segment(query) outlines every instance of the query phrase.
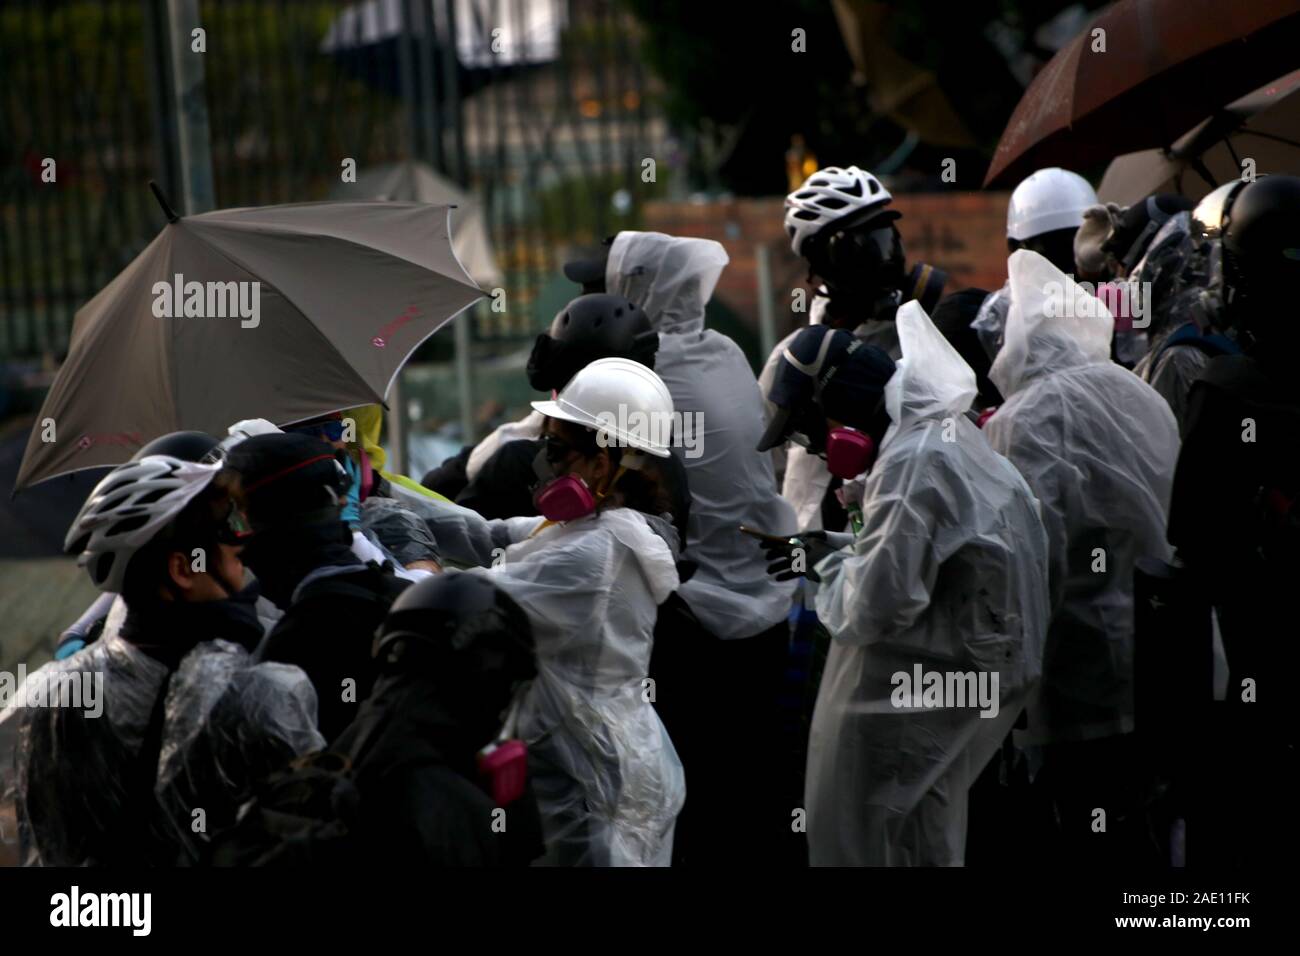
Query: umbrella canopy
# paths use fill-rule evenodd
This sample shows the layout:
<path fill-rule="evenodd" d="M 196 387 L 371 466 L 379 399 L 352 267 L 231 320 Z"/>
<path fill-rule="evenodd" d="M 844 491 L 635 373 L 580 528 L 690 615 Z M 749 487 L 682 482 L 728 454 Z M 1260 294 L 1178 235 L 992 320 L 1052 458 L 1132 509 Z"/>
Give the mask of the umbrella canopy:
<path fill-rule="evenodd" d="M 481 288 L 490 289 L 502 284 L 503 278 L 492 250 L 490 238 L 482 207 L 471 195 L 437 173 L 427 164 L 414 160 L 366 168 L 359 172 L 355 183 L 339 183 L 331 192 L 332 198 L 386 200 L 455 206 L 451 219 L 451 238 L 453 250 L 467 272 Z"/>
<path fill-rule="evenodd" d="M 386 202 L 322 202 L 216 211 L 172 220 L 148 247 L 76 314 L 68 355 L 40 411 L 15 483 L 15 491 L 63 472 L 123 462 L 150 439 L 180 429 L 196 429 L 223 436 L 229 423 L 248 418 L 265 418 L 283 424 L 350 407 L 382 401 L 401 366 L 417 346 L 481 295 L 452 253 L 448 230 L 448 207 Z"/>
<path fill-rule="evenodd" d="M 1256 174 L 1300 171 L 1300 94 L 1300 70 L 1296 70 L 1232 103 L 1198 125 L 1168 147 L 1137 152 L 1118 157 L 1109 166 L 1097 193 L 1101 201 L 1130 205 L 1154 193 L 1176 193 L 1198 200 L 1218 185 L 1242 176 L 1242 160 L 1253 159 Z"/>
<path fill-rule="evenodd" d="M 1012 185 L 1038 167 L 1057 165 L 1078 170 L 1119 154 L 1166 145 L 1215 110 L 1295 66 L 1295 51 L 1300 44 L 1300 0 L 1253 0 L 1249 3 L 1226 3 L 1221 0 L 1121 0 L 1104 10 L 1079 36 L 1055 55 L 1029 86 L 1013 114 L 995 152 L 984 184 Z"/>

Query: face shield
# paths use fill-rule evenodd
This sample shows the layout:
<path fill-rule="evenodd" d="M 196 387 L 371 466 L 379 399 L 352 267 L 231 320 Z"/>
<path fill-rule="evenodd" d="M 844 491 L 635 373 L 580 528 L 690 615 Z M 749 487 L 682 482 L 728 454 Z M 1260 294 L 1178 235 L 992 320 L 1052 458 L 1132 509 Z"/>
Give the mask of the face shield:
<path fill-rule="evenodd" d="M 904 257 L 901 239 L 893 223 L 897 213 L 876 214 L 870 222 L 842 229 L 809 246 L 808 255 L 813 273 L 824 281 L 830 293 L 831 313 L 855 323 L 869 318 L 890 319 L 901 303 L 904 280 Z"/>

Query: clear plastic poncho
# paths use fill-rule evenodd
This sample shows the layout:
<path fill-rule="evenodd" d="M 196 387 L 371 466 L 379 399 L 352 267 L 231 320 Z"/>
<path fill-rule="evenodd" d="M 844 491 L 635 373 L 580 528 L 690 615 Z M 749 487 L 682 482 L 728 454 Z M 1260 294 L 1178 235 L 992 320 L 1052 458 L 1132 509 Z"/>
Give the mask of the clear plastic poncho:
<path fill-rule="evenodd" d="M 917 302 L 902 305 L 897 318 L 903 357 L 886 387 L 886 404 L 892 422 L 864 486 L 864 526 L 851 545 L 819 563 L 815 610 L 834 638 L 820 685 L 811 728 L 805 790 L 810 858 L 812 865 L 959 865 L 964 863 L 967 791 L 1009 732 L 1038 677 L 1047 623 L 1047 542 L 1031 491 L 1010 463 L 994 452 L 964 413 L 976 394 L 975 374 L 930 321 Z M 895 695 L 919 670 L 923 673 L 973 675 L 974 700 L 946 698 L 929 707 Z"/>
<path fill-rule="evenodd" d="M 568 866 L 668 866 L 675 822 L 685 798 L 684 769 L 654 707 L 646 680 L 658 607 L 679 584 L 674 554 L 661 534 L 676 540 L 670 525 L 650 519 L 630 509 L 617 508 L 531 533 L 543 519 L 524 517 L 489 522 L 514 540 L 493 567 L 460 572 L 482 574 L 511 596 L 530 617 L 539 671 L 520 707 L 518 732 L 528 747 L 530 780 L 539 805 L 547 851 L 540 864 Z"/>
<path fill-rule="evenodd" d="M 256 777 L 326 743 L 316 729 L 316 695 L 304 672 L 284 664 L 254 664 L 246 650 L 224 640 L 200 643 L 182 659 L 168 687 L 152 803 L 147 806 L 130 770 L 139 762 L 168 668 L 115 634 L 102 639 L 62 661 L 48 663 L 28 676 L 13 703 L 0 714 L 0 751 L 6 759 L 0 774 L 0 807 L 13 806 L 24 864 L 61 866 L 168 862 L 197 858 L 204 835 L 233 822 L 237 806 Z M 18 706 L 18 701 L 69 699 L 62 687 L 88 679 L 99 686 L 97 707 Z"/>
<path fill-rule="evenodd" d="M 692 500 L 685 557 L 698 563 L 698 570 L 678 591 L 702 624 L 722 639 L 750 638 L 783 621 L 788 613 L 796 582 L 776 582 L 767 574 L 763 551 L 737 530 L 742 524 L 779 535 L 797 531 L 793 510 L 777 491 L 771 456 L 755 450 L 764 429 L 763 396 L 743 352 L 729 337 L 704 327 L 705 307 L 728 259 L 720 244 L 710 240 L 673 237 L 659 233 L 623 231 L 613 241 L 605 269 L 608 292 L 623 295 L 643 308 L 660 337 L 655 370 L 667 386 L 695 447 L 688 447 L 675 433 L 673 452 L 685 465 Z"/>
<path fill-rule="evenodd" d="M 1191 235 L 1190 212 L 1183 211 L 1170 218 L 1155 235 L 1146 253 L 1134 268 L 1131 283 L 1149 291 L 1150 350 L 1134 367 L 1134 372 L 1150 384 L 1169 404 L 1181 432 L 1186 418 L 1190 387 L 1210 363 L 1210 354 L 1194 346 L 1178 345 L 1163 349 L 1166 339 L 1186 322 L 1195 320 L 1203 327 L 1208 325 L 1210 316 L 1205 313 L 1203 295 L 1208 267 L 1201 246 Z"/>
<path fill-rule="evenodd" d="M 1166 402 L 1136 375 L 1109 361 L 1112 318 L 1098 300 L 1072 287 L 1073 281 L 1040 255 L 1018 249 L 1008 260 L 1012 294 L 1004 345 L 988 374 L 1007 400 L 983 427 L 990 444 L 1017 466 L 1041 502 L 1051 557 L 1052 620 L 1045 649 L 1043 683 L 1029 710 L 1031 743 L 1092 739 L 1133 730 L 1132 648 L 1134 563 L 1139 556 L 1170 557 L 1164 531 L 1179 443 L 1176 423 Z M 1061 296 L 1086 297 L 1087 302 L 1062 318 Z"/>

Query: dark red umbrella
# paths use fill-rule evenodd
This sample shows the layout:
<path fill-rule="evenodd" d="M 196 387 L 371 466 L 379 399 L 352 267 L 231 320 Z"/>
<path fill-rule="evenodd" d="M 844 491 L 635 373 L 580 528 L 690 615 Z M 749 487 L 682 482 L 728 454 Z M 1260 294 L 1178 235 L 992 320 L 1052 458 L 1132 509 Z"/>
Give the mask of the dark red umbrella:
<path fill-rule="evenodd" d="M 1029 86 L 1013 114 L 995 152 L 984 185 L 1011 185 L 1039 167 L 1058 165 L 1074 169 L 1085 168 L 1124 153 L 1166 145 L 1219 108 L 1300 64 L 1300 0 L 1121 0 L 1101 12 L 1083 32 L 1055 55 Z"/>

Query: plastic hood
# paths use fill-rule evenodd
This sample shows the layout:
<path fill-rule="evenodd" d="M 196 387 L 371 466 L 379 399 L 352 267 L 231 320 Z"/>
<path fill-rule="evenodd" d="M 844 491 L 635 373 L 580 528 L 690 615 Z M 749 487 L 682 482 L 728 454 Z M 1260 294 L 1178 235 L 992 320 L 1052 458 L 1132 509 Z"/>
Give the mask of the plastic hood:
<path fill-rule="evenodd" d="M 1003 346 L 990 368 L 989 377 L 1007 399 L 1035 378 L 1073 367 L 1109 361 L 1114 322 L 1112 315 L 1101 302 L 1038 253 L 1022 249 L 1012 253 L 1008 260 L 1010 299 Z"/>
<path fill-rule="evenodd" d="M 696 238 L 679 238 L 660 233 L 624 231 L 617 235 L 611 247 L 606 266 L 606 288 L 609 293 L 622 295 L 643 308 L 656 331 L 674 333 L 696 332 L 703 329 L 705 307 L 729 258 L 723 247 L 716 241 Z"/>
<path fill-rule="evenodd" d="M 886 409 L 892 421 L 900 428 L 915 420 L 961 415 L 969 409 L 977 393 L 976 377 L 973 370 L 934 325 L 920 304 L 913 299 L 898 309 L 896 320 L 902 358 L 897 362 L 895 371 L 885 386 Z"/>

